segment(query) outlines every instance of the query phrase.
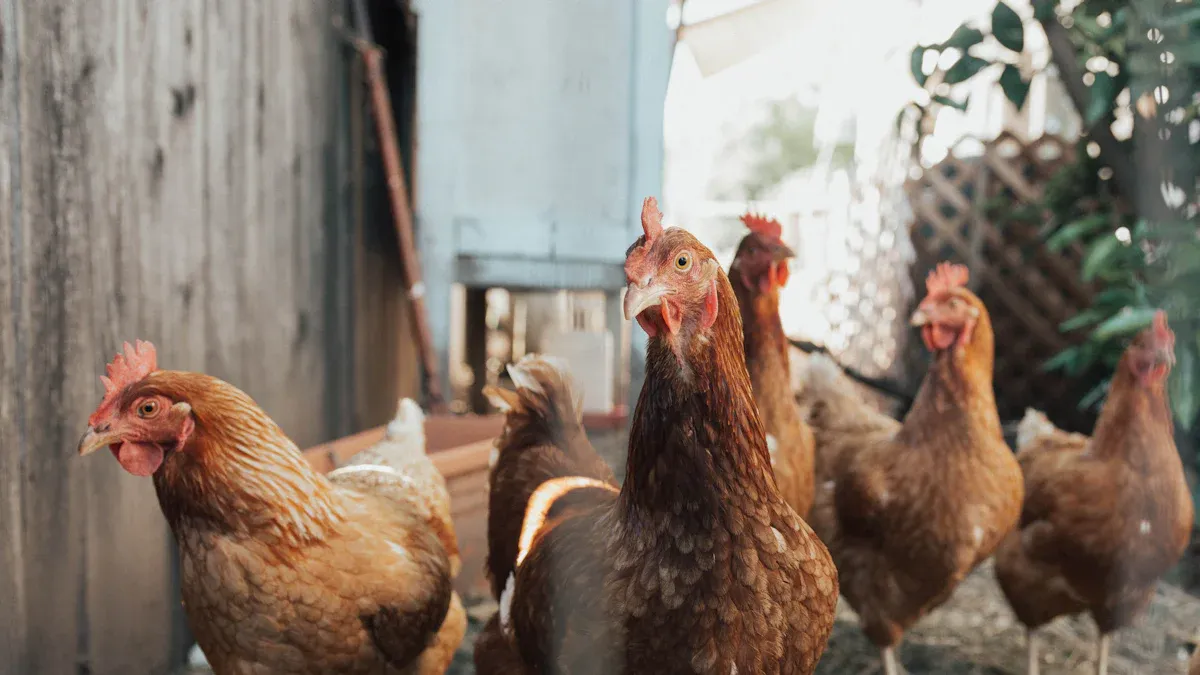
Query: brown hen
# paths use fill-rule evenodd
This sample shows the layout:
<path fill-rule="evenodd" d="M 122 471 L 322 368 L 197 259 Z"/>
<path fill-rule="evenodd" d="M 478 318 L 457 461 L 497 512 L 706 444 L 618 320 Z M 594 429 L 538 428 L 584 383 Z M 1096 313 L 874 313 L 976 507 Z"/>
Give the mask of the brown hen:
<path fill-rule="evenodd" d="M 766 430 L 768 447 L 779 491 L 801 517 L 807 517 L 812 504 L 814 487 L 814 439 L 812 431 L 802 417 L 792 388 L 789 355 L 790 345 L 780 319 L 780 290 L 786 283 L 789 273 L 788 260 L 795 255 L 781 240 L 782 229 L 778 220 L 747 214 L 741 218 L 751 231 L 742 239 L 730 268 L 729 278 L 742 315 L 745 358 L 759 412 Z"/>
<path fill-rule="evenodd" d="M 465 613 L 451 585 L 458 558 L 444 481 L 425 456 L 421 410 L 406 400 L 383 442 L 327 477 L 315 472 L 280 428 L 246 394 L 226 382 L 197 373 L 158 370 L 153 345 L 139 342 L 113 361 L 104 380 L 106 394 L 79 446 L 80 455 L 108 446 L 122 467 L 137 476 L 152 476 L 161 508 L 180 548 L 182 600 L 195 637 L 216 675 L 341 673 L 367 675 L 444 673 L 465 631 Z"/>
<path fill-rule="evenodd" d="M 634 415 L 625 482 L 619 491 L 585 475 L 545 481 L 530 498 L 521 533 L 515 572 L 505 585 L 498 614 L 479 641 L 475 657 L 478 673 L 641 673 L 649 674 L 812 673 L 830 634 L 837 593 L 836 573 L 822 543 L 780 495 L 771 473 L 764 432 L 755 407 L 742 349 L 742 328 L 733 291 L 711 252 L 682 229 L 664 230 L 653 198 L 647 200 L 643 212 L 644 235 L 627 252 L 625 312 L 650 334 L 646 380 Z"/>
<path fill-rule="evenodd" d="M 571 476 L 586 478 L 615 488 L 617 484 L 610 468 L 593 448 L 582 425 L 581 398 L 565 365 L 551 357 L 530 354 L 507 368 L 516 390 L 488 386 L 483 390 L 493 404 L 506 413 L 505 427 L 496 442 L 495 462 L 489 475 L 488 552 L 485 570 L 497 600 L 515 567 L 521 530 L 530 498 L 538 487 L 549 480 Z"/>
<path fill-rule="evenodd" d="M 1173 357 L 1174 336 L 1167 325 L 1165 313 L 1159 312 L 1152 327 L 1141 333 L 1126 350 L 1115 372 L 1110 392 L 1091 438 L 1058 430 L 1040 413 L 1030 409 L 1019 427 L 1018 457 L 1025 476 L 1026 496 L 1019 529 L 1010 534 L 996 554 L 996 573 L 1004 594 L 1029 633 L 1029 672 L 1038 673 L 1039 661 L 1035 630 L 1058 616 L 1088 612 L 1096 622 L 1100 633 L 1096 673 L 1106 673 L 1111 633 L 1131 623 L 1150 604 L 1158 578 L 1179 560 L 1187 546 L 1193 520 L 1193 504 L 1175 444 L 1165 385 Z"/>
<path fill-rule="evenodd" d="M 934 358 L 909 413 L 901 423 L 870 408 L 831 359 L 817 354 L 808 361 L 801 400 L 816 438 L 818 488 L 809 521 L 828 546 L 838 567 L 844 597 L 856 611 L 867 637 L 881 649 L 886 674 L 901 672 L 895 650 L 907 628 L 945 601 L 974 566 L 986 559 L 1017 522 L 1022 496 L 1021 470 L 1002 436 L 992 385 L 994 336 L 985 306 L 966 286 L 967 268 L 942 264 L 928 277 L 927 294 L 912 318 Z"/>

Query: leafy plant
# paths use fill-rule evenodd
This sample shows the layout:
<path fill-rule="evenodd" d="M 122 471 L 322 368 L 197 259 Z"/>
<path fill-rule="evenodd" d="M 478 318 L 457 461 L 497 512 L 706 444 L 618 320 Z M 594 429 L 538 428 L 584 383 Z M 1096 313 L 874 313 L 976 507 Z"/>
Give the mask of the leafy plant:
<path fill-rule="evenodd" d="M 1027 101 L 1030 81 L 1017 65 L 1028 43 L 1025 31 L 1039 27 L 1045 32 L 1053 64 L 1086 128 L 1074 162 L 1060 169 L 1045 187 L 1043 208 L 1050 218 L 1043 232 L 1045 245 L 1054 252 L 1077 246 L 1083 251 L 1081 277 L 1098 289 L 1091 306 L 1059 326 L 1081 340 L 1046 362 L 1043 367 L 1079 377 L 1111 372 L 1132 335 L 1149 324 L 1156 308 L 1166 309 L 1176 337 L 1176 364 L 1168 384 L 1173 411 L 1180 426 L 1192 430 L 1200 412 L 1200 310 L 1193 309 L 1200 294 L 1200 240 L 1198 234 L 1197 156 L 1188 125 L 1200 125 L 1200 5 L 1194 0 L 1161 3 L 1155 0 L 1084 0 L 1067 9 L 1054 0 L 1033 0 L 1033 21 L 1029 26 L 1002 0 L 992 9 L 990 27 L 960 26 L 945 43 L 915 46 L 911 56 L 915 82 L 932 92 L 929 105 L 913 104 L 923 116 L 936 104 L 966 107 L 947 87 L 992 72 L 1006 98 L 1019 110 Z M 962 53 L 945 71 L 923 72 L 930 50 L 940 54 L 953 47 Z M 1133 121 L 1132 137 L 1118 140 L 1111 127 L 1118 113 Z M 1079 402 L 1084 408 L 1100 405 L 1108 388 L 1103 380 Z M 990 60 L 978 46 L 990 40 L 1001 47 Z M 1004 224 L 1005 215 L 988 214 L 997 224 Z"/>
<path fill-rule="evenodd" d="M 1099 214 L 1059 227 L 1047 241 L 1047 246 L 1057 250 L 1069 245 L 1086 246 L 1083 276 L 1102 280 L 1104 289 L 1095 296 L 1091 307 L 1060 325 L 1064 332 L 1087 330 L 1087 337 L 1084 341 L 1061 352 L 1044 365 L 1049 369 L 1061 369 L 1069 375 L 1080 376 L 1096 366 L 1111 372 L 1129 338 L 1149 325 L 1157 308 L 1166 310 L 1173 330 L 1176 334 L 1176 363 L 1168 385 L 1172 407 L 1178 422 L 1186 429 L 1191 428 L 1200 412 L 1200 318 L 1194 297 L 1200 292 L 1200 240 L 1194 223 L 1178 223 L 1150 226 L 1144 221 L 1114 231 L 1106 214 Z M 1097 405 L 1102 397 L 1092 393 L 1081 405 Z"/>

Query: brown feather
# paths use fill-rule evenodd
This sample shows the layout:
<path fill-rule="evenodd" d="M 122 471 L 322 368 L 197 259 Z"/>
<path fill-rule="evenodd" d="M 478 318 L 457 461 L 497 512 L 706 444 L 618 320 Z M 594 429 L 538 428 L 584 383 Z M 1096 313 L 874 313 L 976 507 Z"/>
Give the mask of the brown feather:
<path fill-rule="evenodd" d="M 339 673 L 382 675 L 400 672 L 443 672 L 465 631 L 465 615 L 451 588 L 451 557 L 431 523 L 439 509 L 434 505 L 416 509 L 403 493 L 404 484 L 425 491 L 418 474 L 391 475 L 404 467 L 360 467 L 375 477 L 356 475 L 333 482 L 311 468 L 288 437 L 245 393 L 222 381 L 196 373 L 156 371 L 124 392 L 124 404 L 154 393 L 190 405 L 196 428 L 185 446 L 171 450 L 153 479 L 160 504 L 180 548 L 182 598 L 191 628 L 217 675 L 257 671 L 304 674 Z M 372 465 L 385 459 L 382 453 L 363 455 Z M 444 482 L 428 489 L 445 491 Z"/>
<path fill-rule="evenodd" d="M 816 438 L 818 487 L 810 522 L 830 548 L 841 575 L 843 594 L 858 613 L 866 635 L 879 647 L 896 645 L 907 628 L 943 602 L 971 569 L 988 557 L 1017 520 L 1022 496 L 1021 470 L 1002 437 L 992 386 L 993 336 L 986 309 L 976 296 L 956 285 L 966 276 L 947 267 L 931 284 L 940 295 L 952 294 L 978 311 L 970 340 L 937 353 L 908 415 L 901 424 L 876 412 L 857 396 L 846 377 L 824 357 L 811 358 L 802 399 Z"/>
<path fill-rule="evenodd" d="M 779 289 L 774 287 L 765 292 L 756 285 L 747 285 L 742 274 L 734 274 L 729 278 L 742 315 L 745 358 L 753 390 L 754 398 L 767 434 L 773 436 L 777 445 L 773 465 L 779 491 L 800 516 L 807 517 L 812 505 L 814 490 L 814 439 L 812 431 L 802 417 L 791 386 L 789 351 L 789 343 L 783 329 L 779 313 Z"/>
<path fill-rule="evenodd" d="M 515 656 L 526 672 L 599 673 L 751 673 L 812 673 L 831 631 L 838 579 L 824 546 L 781 497 L 772 478 L 762 424 L 756 412 L 742 350 L 742 325 L 726 275 L 717 271 L 718 314 L 709 330 L 652 338 L 647 356 L 647 378 L 634 415 L 626 480 L 619 494 L 593 489 L 541 529 L 526 560 L 517 568 L 511 600 L 511 626 L 498 626 L 507 639 L 486 638 L 488 650 L 507 642 L 513 653 L 475 661 L 481 674 L 508 672 Z M 685 232 L 669 228 L 656 237 L 656 246 L 683 242 L 712 261 L 711 254 Z"/>
<path fill-rule="evenodd" d="M 1173 437 L 1173 428 L 1163 381 L 1146 384 L 1139 382 L 1132 368 L 1138 344 L 1128 349 L 1119 366 L 1092 438 L 1048 428 L 1031 439 L 1019 454 L 1027 488 L 1020 529 L 1009 535 L 997 555 L 996 575 L 1019 620 L 1034 629 L 1059 616 L 1088 611 L 1105 634 L 1130 624 L 1148 605 L 1158 578 L 1179 560 L 1187 546 L 1193 520 L 1193 505 Z"/>

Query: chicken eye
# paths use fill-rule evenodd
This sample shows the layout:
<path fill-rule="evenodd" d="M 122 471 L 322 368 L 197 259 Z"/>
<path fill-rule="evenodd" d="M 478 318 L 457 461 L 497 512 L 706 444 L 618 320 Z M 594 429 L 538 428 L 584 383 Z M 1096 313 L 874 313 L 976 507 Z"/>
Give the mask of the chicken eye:
<path fill-rule="evenodd" d="M 139 404 L 137 408 L 137 415 L 142 418 L 147 418 L 151 417 L 157 413 L 159 409 L 158 403 L 153 400 L 148 400 Z"/>
<path fill-rule="evenodd" d="M 682 252 L 677 255 L 674 263 L 677 270 L 682 271 L 687 271 L 691 265 L 691 256 L 686 252 Z"/>

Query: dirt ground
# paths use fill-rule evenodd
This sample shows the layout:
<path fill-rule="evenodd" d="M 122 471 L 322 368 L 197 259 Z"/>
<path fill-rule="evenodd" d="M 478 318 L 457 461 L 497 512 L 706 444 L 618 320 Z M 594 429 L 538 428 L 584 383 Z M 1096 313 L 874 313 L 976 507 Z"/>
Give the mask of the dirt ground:
<path fill-rule="evenodd" d="M 949 603 L 927 617 L 910 632 L 900 650 L 900 659 L 909 675 L 1025 675 L 1026 648 L 1023 629 L 1017 625 L 994 580 L 989 563 L 978 570 L 963 583 Z M 1200 627 L 1200 600 L 1166 584 L 1161 586 L 1148 615 L 1139 624 L 1118 634 L 1113 642 L 1109 675 L 1182 675 L 1186 670 L 1190 642 Z M 1095 627 L 1086 619 L 1057 621 L 1041 631 L 1043 675 L 1090 675 L 1094 673 Z M 878 654 L 858 629 L 854 614 L 842 602 L 829 646 L 818 668 L 817 675 L 878 675 L 881 671 Z M 474 638 L 496 607 L 490 600 L 477 599 L 472 605 L 468 634 L 448 675 L 474 675 L 471 653 Z"/>

